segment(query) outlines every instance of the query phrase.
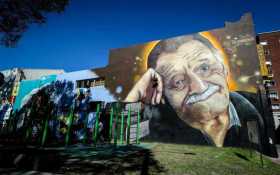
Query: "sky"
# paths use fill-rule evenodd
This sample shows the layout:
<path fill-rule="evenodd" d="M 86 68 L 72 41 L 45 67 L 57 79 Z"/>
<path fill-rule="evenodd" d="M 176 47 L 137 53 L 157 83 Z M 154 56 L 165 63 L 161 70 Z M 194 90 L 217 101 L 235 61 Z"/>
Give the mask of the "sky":
<path fill-rule="evenodd" d="M 224 27 L 224 21 L 238 21 L 243 14 L 247 12 L 252 12 L 256 33 L 280 30 L 280 16 L 279 12 L 280 0 L 197 0 L 193 1 L 187 0 L 70 0 L 70 4 L 66 8 L 64 12 L 60 14 L 47 14 L 47 23 L 40 25 L 34 24 L 29 27 L 15 48 L 6 48 L 0 45 L 0 70 L 8 69 L 14 67 L 27 68 L 63 69 L 68 72 L 101 67 L 106 66 L 108 62 L 109 50 L 113 48 L 127 47 L 139 43 L 203 31 L 211 29 Z"/>

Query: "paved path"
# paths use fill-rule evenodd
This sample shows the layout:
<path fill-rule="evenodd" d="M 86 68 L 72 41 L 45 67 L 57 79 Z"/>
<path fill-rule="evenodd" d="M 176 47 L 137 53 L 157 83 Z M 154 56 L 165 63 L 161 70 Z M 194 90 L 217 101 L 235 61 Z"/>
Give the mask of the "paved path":
<path fill-rule="evenodd" d="M 278 156 L 278 158 L 270 158 L 272 161 L 280 165 L 280 145 L 278 145 L 280 144 L 276 145 Z"/>

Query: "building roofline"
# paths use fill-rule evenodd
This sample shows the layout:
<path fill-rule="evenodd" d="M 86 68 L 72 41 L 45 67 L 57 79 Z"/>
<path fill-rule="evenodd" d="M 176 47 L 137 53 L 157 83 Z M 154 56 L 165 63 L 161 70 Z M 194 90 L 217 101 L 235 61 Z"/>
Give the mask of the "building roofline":
<path fill-rule="evenodd" d="M 280 32 L 280 30 L 273 30 L 275 31 L 264 32 L 258 33 L 258 35 L 262 34 L 266 34 L 273 33 Z"/>
<path fill-rule="evenodd" d="M 39 70 L 37 71 L 42 70 L 42 71 L 45 70 L 60 71 L 64 71 L 65 73 L 65 70 L 63 69 L 55 69 L 41 68 L 29 68 L 15 67 L 11 67 L 13 68 L 1 69 L 0 72 L 4 71 L 8 71 L 13 69 L 28 70 Z"/>

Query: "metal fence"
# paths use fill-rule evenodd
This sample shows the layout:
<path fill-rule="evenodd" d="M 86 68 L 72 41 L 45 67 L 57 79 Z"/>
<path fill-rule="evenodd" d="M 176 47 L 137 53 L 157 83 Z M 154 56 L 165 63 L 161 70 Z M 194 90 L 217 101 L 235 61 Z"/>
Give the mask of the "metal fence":
<path fill-rule="evenodd" d="M 58 116 L 50 115 L 52 114 L 50 105 L 46 105 L 43 112 L 38 112 L 36 105 L 25 111 L 12 111 L 9 118 L 1 128 L 0 135 L 0 143 L 5 144 L 24 144 L 44 147 L 59 146 L 67 146 L 75 144 L 92 145 L 112 144 L 119 145 L 140 144 L 140 122 L 142 121 L 141 114 L 142 106 L 141 108 L 141 103 L 131 103 L 115 102 L 106 104 L 101 101 L 90 102 L 91 107 L 84 111 L 78 111 L 74 105 L 73 105 Z"/>

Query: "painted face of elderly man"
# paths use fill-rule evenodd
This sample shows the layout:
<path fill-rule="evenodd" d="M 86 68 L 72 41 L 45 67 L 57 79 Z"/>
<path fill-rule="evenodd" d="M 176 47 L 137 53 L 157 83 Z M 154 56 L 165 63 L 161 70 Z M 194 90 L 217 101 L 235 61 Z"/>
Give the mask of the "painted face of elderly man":
<path fill-rule="evenodd" d="M 181 119 L 192 127 L 198 129 L 211 138 L 216 146 L 222 146 L 229 124 L 229 92 L 227 82 L 227 72 L 223 63 L 223 59 L 218 50 L 214 48 L 208 40 L 199 35 L 187 36 L 173 38 L 166 40 L 160 41 L 151 52 L 148 59 L 148 63 L 149 69 L 135 85 L 128 95 L 126 101 L 144 101 L 153 104 L 157 104 L 161 102 L 163 98 L 168 100 L 169 103 L 173 108 Z"/>

